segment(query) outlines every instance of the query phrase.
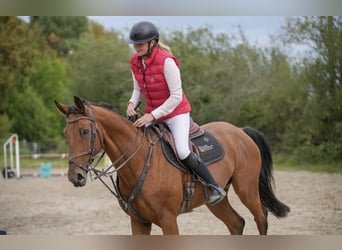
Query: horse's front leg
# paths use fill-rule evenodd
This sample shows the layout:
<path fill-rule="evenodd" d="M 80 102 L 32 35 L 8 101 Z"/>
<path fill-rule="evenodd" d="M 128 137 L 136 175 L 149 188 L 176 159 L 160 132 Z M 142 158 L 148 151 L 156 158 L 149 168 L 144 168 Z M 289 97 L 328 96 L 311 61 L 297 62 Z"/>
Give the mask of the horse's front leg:
<path fill-rule="evenodd" d="M 144 223 L 139 220 L 135 218 L 131 218 L 131 224 L 132 234 L 135 235 L 151 235 L 152 223 Z M 164 224 L 162 222 L 160 226 L 162 230 L 164 235 L 179 235 L 179 231 L 177 221 L 175 216 L 173 219 L 166 220 Z"/>
<path fill-rule="evenodd" d="M 137 219 L 138 218 L 132 217 L 131 218 L 131 226 L 132 234 L 135 235 L 151 235 L 152 223 L 144 223 Z"/>
<path fill-rule="evenodd" d="M 163 218 L 160 222 L 160 226 L 162 230 L 164 235 L 179 235 L 179 230 L 177 222 L 177 216 L 173 215 L 169 215 L 171 216 L 163 216 Z"/>

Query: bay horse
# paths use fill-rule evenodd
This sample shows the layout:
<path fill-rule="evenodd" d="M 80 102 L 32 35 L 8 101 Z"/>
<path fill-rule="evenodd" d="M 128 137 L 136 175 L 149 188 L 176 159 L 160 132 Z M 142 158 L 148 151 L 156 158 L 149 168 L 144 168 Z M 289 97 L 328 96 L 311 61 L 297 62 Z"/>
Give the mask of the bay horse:
<path fill-rule="evenodd" d="M 164 156 L 158 134 L 147 128 L 137 128 L 125 117 L 107 107 L 96 104 L 92 104 L 75 96 L 73 105 L 67 105 L 55 101 L 56 106 L 65 117 L 67 122 L 64 132 L 69 149 L 69 157 L 68 178 L 77 188 L 86 185 L 88 172 L 94 172 L 101 181 L 101 176 L 111 177 L 115 190 L 111 191 L 119 200 L 121 206 L 130 217 L 132 234 L 151 234 L 152 224 L 159 226 L 164 234 L 179 234 L 179 229 L 177 223 L 177 217 L 180 213 L 183 199 L 183 187 L 185 180 L 185 173 L 171 165 Z M 263 235 L 267 233 L 268 226 L 267 217 L 269 211 L 279 218 L 286 217 L 290 210 L 288 206 L 278 200 L 273 191 L 272 158 L 270 148 L 266 138 L 262 132 L 252 128 L 240 128 L 226 122 L 211 122 L 200 127 L 209 132 L 217 138 L 226 152 L 223 158 L 209 166 L 209 170 L 218 183 L 228 194 L 228 189 L 232 185 L 241 202 L 247 207 L 254 217 L 259 233 Z M 206 204 L 209 210 L 224 223 L 232 235 L 243 233 L 245 221 L 230 205 L 228 198 L 213 206 L 207 205 L 201 182 L 196 182 L 191 204 L 192 209 Z M 107 170 L 101 172 L 92 166 L 95 156 L 103 149 L 113 163 Z M 112 175 L 114 171 L 119 181 L 114 182 Z"/>

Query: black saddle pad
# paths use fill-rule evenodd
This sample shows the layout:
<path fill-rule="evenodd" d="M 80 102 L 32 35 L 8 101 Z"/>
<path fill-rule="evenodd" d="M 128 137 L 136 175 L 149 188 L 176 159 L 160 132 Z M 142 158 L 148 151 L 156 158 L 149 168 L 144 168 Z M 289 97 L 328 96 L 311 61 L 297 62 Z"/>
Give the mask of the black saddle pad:
<path fill-rule="evenodd" d="M 207 166 L 222 159 L 225 153 L 223 148 L 216 138 L 208 132 L 205 132 L 204 134 L 191 140 L 198 150 L 201 159 L 205 162 Z M 173 164 L 175 167 L 184 172 L 190 172 L 189 169 L 185 168 L 178 160 L 175 153 L 167 141 L 162 140 L 162 148 L 165 156 L 171 164 Z"/>

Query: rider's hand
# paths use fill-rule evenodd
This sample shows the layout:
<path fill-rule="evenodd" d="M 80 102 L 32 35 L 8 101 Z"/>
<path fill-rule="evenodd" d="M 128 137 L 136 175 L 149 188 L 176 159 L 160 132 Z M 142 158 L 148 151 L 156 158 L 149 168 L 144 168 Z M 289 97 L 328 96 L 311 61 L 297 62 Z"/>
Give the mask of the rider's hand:
<path fill-rule="evenodd" d="M 133 126 L 137 127 L 141 127 L 148 123 L 153 122 L 155 119 L 151 113 L 146 113 L 148 114 L 145 114 L 140 118 L 136 121 L 134 122 Z"/>
<path fill-rule="evenodd" d="M 131 102 L 128 103 L 128 104 L 126 113 L 128 117 L 134 116 L 138 114 L 136 112 L 135 109 L 135 104 Z"/>

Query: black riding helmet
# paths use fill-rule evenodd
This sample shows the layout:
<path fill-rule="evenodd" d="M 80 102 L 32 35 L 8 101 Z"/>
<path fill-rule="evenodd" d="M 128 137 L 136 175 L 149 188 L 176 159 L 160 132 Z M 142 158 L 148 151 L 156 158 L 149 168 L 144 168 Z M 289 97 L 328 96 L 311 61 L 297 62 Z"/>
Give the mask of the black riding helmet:
<path fill-rule="evenodd" d="M 132 27 L 130 32 L 129 39 L 127 39 L 127 43 L 132 44 L 138 44 L 148 42 L 154 39 L 158 41 L 159 37 L 159 32 L 157 28 L 153 23 L 147 21 L 143 21 L 138 23 L 137 23 Z"/>

